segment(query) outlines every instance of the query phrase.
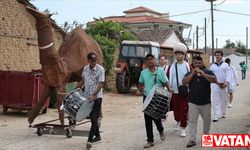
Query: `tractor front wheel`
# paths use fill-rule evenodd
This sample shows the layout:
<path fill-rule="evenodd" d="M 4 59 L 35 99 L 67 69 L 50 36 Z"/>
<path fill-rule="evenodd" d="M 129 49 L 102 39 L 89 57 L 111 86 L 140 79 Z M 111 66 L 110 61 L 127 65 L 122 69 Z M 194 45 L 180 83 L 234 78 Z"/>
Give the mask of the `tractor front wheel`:
<path fill-rule="evenodd" d="M 117 73 L 116 78 L 116 88 L 119 94 L 120 93 L 128 93 L 130 91 L 131 85 L 130 77 L 126 71 L 121 72 L 123 73 Z"/>

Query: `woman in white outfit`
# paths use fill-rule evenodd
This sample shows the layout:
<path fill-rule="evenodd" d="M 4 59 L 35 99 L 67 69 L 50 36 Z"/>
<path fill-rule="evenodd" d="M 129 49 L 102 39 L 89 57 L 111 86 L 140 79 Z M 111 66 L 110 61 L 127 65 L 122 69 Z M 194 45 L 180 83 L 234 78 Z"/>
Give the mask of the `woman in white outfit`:
<path fill-rule="evenodd" d="M 229 86 L 228 86 L 229 102 L 228 107 L 230 108 L 232 107 L 233 93 L 235 92 L 236 86 L 236 85 L 239 86 L 239 78 L 237 74 L 236 70 L 234 66 L 230 65 L 230 59 L 228 58 L 224 61 L 229 65 L 230 69 L 229 71 L 230 77 Z"/>

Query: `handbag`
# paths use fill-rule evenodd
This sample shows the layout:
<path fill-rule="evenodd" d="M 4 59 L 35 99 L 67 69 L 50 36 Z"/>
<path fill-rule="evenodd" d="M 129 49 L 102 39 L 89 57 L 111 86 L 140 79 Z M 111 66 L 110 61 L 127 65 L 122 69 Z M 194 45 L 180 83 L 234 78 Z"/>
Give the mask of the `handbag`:
<path fill-rule="evenodd" d="M 175 64 L 176 76 L 178 91 L 178 95 L 182 97 L 187 97 L 188 95 L 188 86 L 186 85 L 179 85 L 178 76 L 177 63 Z"/>

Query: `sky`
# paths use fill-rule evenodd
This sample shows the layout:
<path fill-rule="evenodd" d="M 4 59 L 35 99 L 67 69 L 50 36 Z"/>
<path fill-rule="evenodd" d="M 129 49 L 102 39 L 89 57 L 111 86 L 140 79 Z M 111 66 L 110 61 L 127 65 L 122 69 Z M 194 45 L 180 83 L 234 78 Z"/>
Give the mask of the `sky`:
<path fill-rule="evenodd" d="M 48 9 L 52 12 L 57 12 L 57 15 L 53 15 L 52 17 L 60 26 L 66 21 L 71 23 L 75 20 L 81 23 L 85 24 L 90 21 L 93 21 L 93 18 L 105 17 L 110 16 L 117 16 L 124 15 L 123 11 L 137 7 L 142 6 L 149 8 L 161 13 L 169 13 L 170 17 L 170 20 L 179 21 L 193 25 L 192 26 L 190 37 L 193 40 L 193 32 L 194 34 L 197 26 L 200 28 L 204 28 L 204 18 L 207 17 L 207 46 L 211 47 L 211 22 L 210 3 L 205 0 L 31 0 L 31 3 L 37 7 L 41 11 Z M 218 11 L 214 11 L 214 34 L 218 41 L 217 47 L 220 48 L 224 46 L 227 39 L 231 39 L 231 42 L 242 41 L 245 45 L 246 41 L 246 27 L 249 27 L 249 35 L 250 33 L 250 0 L 216 0 L 214 3 L 214 8 L 218 10 L 240 13 L 246 15 L 240 15 L 229 13 L 222 12 Z M 199 48 L 204 48 L 204 30 L 199 28 Z M 201 11 L 202 10 L 208 10 L 200 13 L 194 13 L 187 15 L 183 15 L 175 16 L 175 15 L 188 13 L 191 12 Z M 189 35 L 190 29 L 186 29 L 183 36 L 186 38 Z M 216 49 L 216 39 L 214 42 Z M 191 44 L 190 49 L 194 48 Z"/>

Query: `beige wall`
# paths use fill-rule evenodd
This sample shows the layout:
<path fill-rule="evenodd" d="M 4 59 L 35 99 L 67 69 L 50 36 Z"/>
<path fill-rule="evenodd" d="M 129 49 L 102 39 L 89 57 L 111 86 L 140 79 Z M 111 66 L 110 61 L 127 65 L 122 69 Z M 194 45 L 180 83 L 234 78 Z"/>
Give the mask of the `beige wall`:
<path fill-rule="evenodd" d="M 37 32 L 35 26 L 35 18 L 30 14 L 26 10 L 24 5 L 19 3 L 15 0 L 0 0 L 0 59 L 0 70 L 21 71 L 30 71 L 34 69 L 40 69 L 41 67 L 39 61 L 39 53 L 37 43 Z M 57 50 L 63 39 L 62 35 L 58 32 L 54 30 L 55 44 Z"/>

